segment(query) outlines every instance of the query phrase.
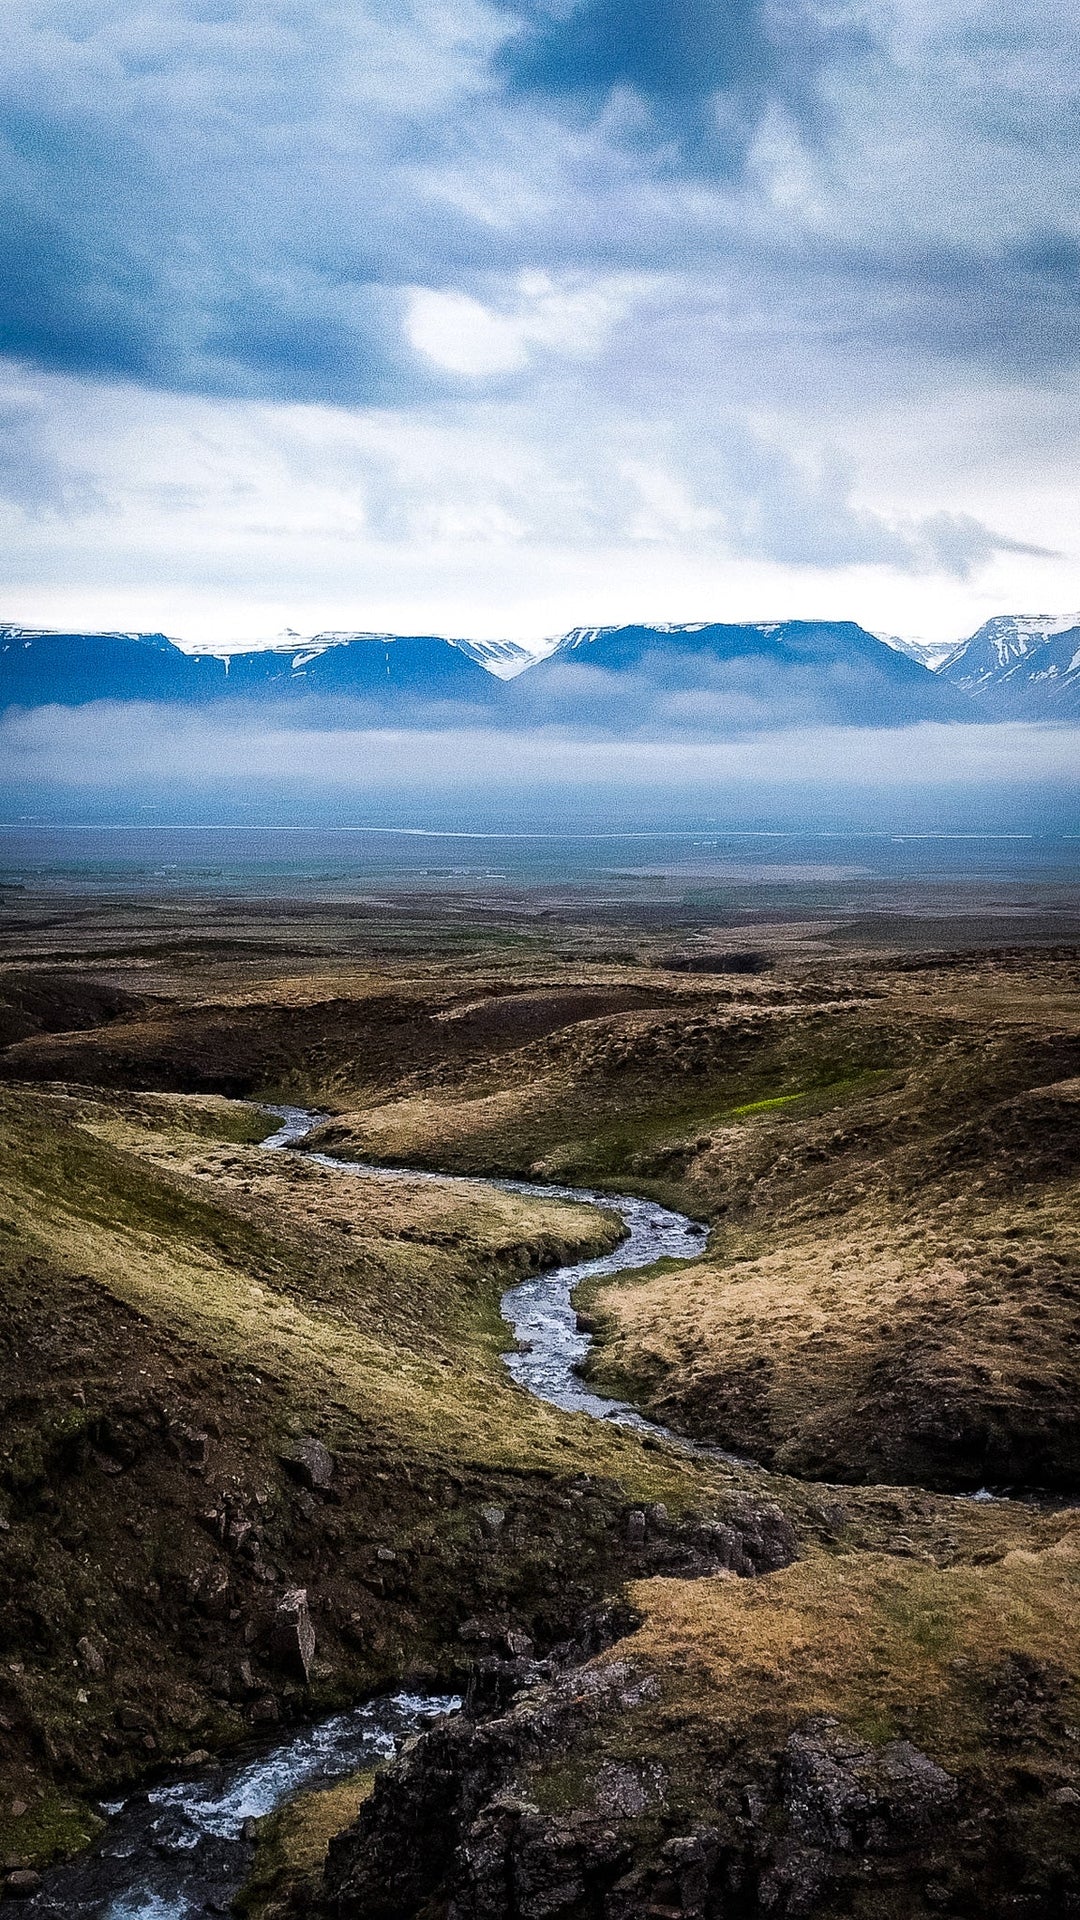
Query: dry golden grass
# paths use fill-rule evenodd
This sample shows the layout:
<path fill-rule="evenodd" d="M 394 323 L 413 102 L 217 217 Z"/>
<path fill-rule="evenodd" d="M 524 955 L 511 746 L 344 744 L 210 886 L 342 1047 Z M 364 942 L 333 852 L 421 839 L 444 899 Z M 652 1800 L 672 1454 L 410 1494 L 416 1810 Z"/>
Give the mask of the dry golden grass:
<path fill-rule="evenodd" d="M 492 1607 L 555 1619 L 545 1576 L 580 1584 L 583 1608 L 605 1589 L 604 1555 L 622 1549 L 626 1501 L 723 1511 L 725 1500 L 773 1496 L 832 1548 L 762 1581 L 650 1582 L 634 1592 L 646 1621 L 628 1650 L 660 1683 L 656 1706 L 602 1737 L 694 1771 L 707 1812 L 719 1734 L 771 1751 L 797 1718 L 827 1711 L 875 1740 L 905 1731 L 946 1764 L 976 1764 L 997 1671 L 1015 1653 L 1076 1681 L 1077 1576 L 1074 1522 L 879 1486 L 843 1493 L 648 1451 L 633 1437 L 526 1399 L 505 1374 L 497 1297 L 505 1283 L 547 1258 L 609 1245 L 611 1227 L 598 1214 L 466 1186 L 360 1179 L 257 1148 L 258 1118 L 218 1092 L 283 1093 L 338 1110 L 329 1137 L 349 1153 L 466 1170 L 511 1169 L 656 1194 L 716 1220 L 713 1253 L 695 1266 L 618 1281 L 592 1304 L 606 1324 L 599 1378 L 651 1401 L 665 1417 L 809 1475 L 936 1482 L 996 1453 L 1075 1472 L 1077 1213 L 1072 1171 L 1053 1162 L 1068 1137 L 1066 1093 L 1024 1108 L 1028 1093 L 1077 1072 L 1075 963 L 1058 959 L 912 969 L 790 956 L 770 975 L 743 983 L 503 954 L 385 964 L 185 959 L 162 954 L 117 962 L 109 979 L 157 1001 L 88 1031 L 27 1033 L 5 1058 L 5 1072 L 169 1093 L 12 1088 L 0 1100 L 0 1249 L 39 1254 L 20 1274 L 22 1310 L 52 1324 L 56 1386 L 20 1414 L 28 1445 L 65 1442 L 72 1382 L 98 1365 L 98 1332 L 126 1347 L 122 1400 L 187 1398 L 221 1427 L 209 1450 L 221 1483 L 275 1489 L 270 1538 L 281 1576 L 310 1581 L 338 1671 L 359 1688 L 404 1671 L 415 1647 L 442 1661 L 464 1587 L 474 1579 Z M 175 1559 L 216 1553 L 196 1515 L 211 1493 L 182 1459 L 163 1466 L 150 1447 L 145 1467 L 74 1471 L 57 1520 L 29 1468 L 9 1617 L 34 1595 L 26 1696 L 40 1726 L 101 1778 L 114 1697 L 149 1702 L 163 1752 L 186 1737 L 167 1718 L 181 1681 L 197 1693 L 213 1739 L 238 1739 L 246 1725 L 235 1706 L 210 1706 L 174 1623 L 192 1618 Z M 277 1451 L 284 1433 L 323 1433 L 350 1475 L 348 1507 L 295 1515 Z M 73 1704 L 72 1649 L 86 1600 L 125 1623 L 123 1652 L 86 1713 Z M 305 1874 L 348 1809 L 325 1796 L 298 1811 L 288 1846 Z M 71 1551 L 89 1500 L 94 1586 L 77 1600 Z M 495 1485 L 497 1503 L 515 1511 L 495 1558 L 474 1516 Z M 564 1488 L 580 1472 L 605 1490 L 590 1524 Z M 1052 1741 L 1029 1764 L 1049 1780 L 1062 1759 Z M 394 1540 L 393 1569 L 375 1561 L 375 1540 Z M 226 1620 L 207 1630 L 225 1645 L 242 1630 Z M 82 1344 L 63 1350 L 76 1303 Z"/>
<path fill-rule="evenodd" d="M 362 1771 L 331 1787 L 302 1794 L 260 1823 L 255 1859 L 247 1882 L 235 1905 L 235 1911 L 250 1920 L 273 1920 L 295 1908 L 303 1897 L 312 1898 L 320 1880 L 330 1840 L 350 1824 L 371 1793 L 375 1774 Z"/>
<path fill-rule="evenodd" d="M 1059 1709 L 1067 1721 L 1080 1705 L 1080 1523 L 1071 1518 L 1055 1527 L 1059 1537 L 1039 1549 L 1013 1549 L 990 1565 L 942 1567 L 870 1553 L 829 1557 L 815 1555 L 757 1581 L 643 1582 L 634 1587 L 634 1599 L 645 1615 L 640 1631 L 608 1658 L 633 1659 L 661 1677 L 664 1719 L 737 1726 L 754 1741 L 776 1741 L 806 1716 L 830 1714 L 874 1742 L 902 1735 L 912 1738 L 950 1771 L 980 1764 L 986 1757 L 995 1678 L 1010 1655 L 1049 1664 L 1068 1689 Z"/>
<path fill-rule="evenodd" d="M 1066 1144 L 1076 1083 L 1065 1084 L 1033 1110 L 1029 1131 L 1019 1102 L 1001 1141 L 989 1122 L 953 1170 L 944 1149 L 935 1165 L 922 1153 L 892 1154 L 840 1204 L 834 1187 L 819 1204 L 805 1199 L 770 1222 L 763 1209 L 716 1235 L 716 1252 L 692 1266 L 592 1287 L 587 1302 L 603 1336 L 590 1373 L 608 1391 L 633 1391 L 661 1417 L 765 1458 L 781 1470 L 860 1480 L 917 1480 L 942 1485 L 1074 1485 L 1080 1477 L 1080 1356 L 1074 1336 L 1080 1297 L 1080 1198 L 1075 1177 L 1058 1169 L 1073 1150 Z"/>
<path fill-rule="evenodd" d="M 138 1102 L 10 1091 L 0 1101 L 0 1146 L 4 1151 L 3 1212 L 20 1239 L 65 1264 L 91 1271 L 127 1304 L 214 1354 L 264 1368 L 313 1412 L 328 1406 L 406 1438 L 409 1445 L 466 1460 L 532 1467 L 546 1459 L 564 1468 L 569 1437 L 584 1469 L 654 1471 L 635 1443 L 582 1417 L 566 1416 L 520 1393 L 501 1364 L 507 1333 L 498 1313 L 499 1290 L 536 1265 L 605 1250 L 618 1238 L 618 1225 L 594 1209 L 539 1202 L 475 1185 L 358 1178 L 239 1143 L 208 1152 L 203 1134 L 217 1112 L 231 1124 L 236 1110 L 215 1102 Z M 672 1465 L 665 1479 L 692 1482 L 694 1475 Z M 164 1128 L 140 1124 L 148 1112 L 166 1122 Z"/>
<path fill-rule="evenodd" d="M 535 1125 L 538 1114 L 558 1107 L 561 1084 L 551 1075 L 534 1079 L 525 1085 L 460 1098 L 447 1093 L 416 1094 L 337 1117 L 321 1129 L 317 1143 L 333 1152 L 373 1158 L 388 1164 L 403 1162 L 423 1165 L 476 1166 L 488 1169 L 507 1159 L 504 1142 L 528 1120 Z M 524 1169 L 542 1177 L 540 1164 Z"/>

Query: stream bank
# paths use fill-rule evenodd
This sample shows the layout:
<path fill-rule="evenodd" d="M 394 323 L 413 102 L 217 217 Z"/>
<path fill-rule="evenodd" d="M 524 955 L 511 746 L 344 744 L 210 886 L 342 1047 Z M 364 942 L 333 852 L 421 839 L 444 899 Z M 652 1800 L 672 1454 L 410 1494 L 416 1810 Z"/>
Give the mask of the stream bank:
<path fill-rule="evenodd" d="M 105 1835 L 88 1853 L 47 1873 L 22 1910 L 58 1920 L 185 1920 L 228 1911 L 251 1863 L 253 1822 L 304 1790 L 384 1762 L 418 1727 L 459 1707 L 456 1695 L 416 1692 L 367 1702 L 229 1762 L 155 1785 L 102 1808 L 110 1821 Z M 703 1251 L 706 1228 L 650 1201 L 539 1183 L 503 1180 L 472 1182 L 532 1197 L 593 1205 L 620 1215 L 626 1233 L 612 1253 L 537 1274 L 505 1291 L 501 1308 L 518 1344 L 504 1358 L 523 1391 L 563 1408 L 641 1431 L 646 1442 L 669 1444 L 684 1453 L 714 1453 L 656 1426 L 626 1404 L 591 1393 L 575 1372 L 590 1343 L 578 1327 L 571 1296 L 581 1279 L 648 1265 L 661 1257 L 691 1258 Z M 648 1522 L 642 1513 L 633 1545 L 656 1570 L 700 1569 L 715 1563 L 740 1571 L 783 1562 L 791 1550 L 786 1536 L 748 1532 L 745 1539 L 730 1528 L 681 1528 L 659 1510 Z M 452 1176 L 349 1162 L 314 1153 L 304 1156 L 338 1173 L 381 1180 L 442 1181 Z M 292 1150 L 323 1116 L 290 1107 L 270 1109 L 283 1123 L 262 1145 L 269 1151 Z"/>

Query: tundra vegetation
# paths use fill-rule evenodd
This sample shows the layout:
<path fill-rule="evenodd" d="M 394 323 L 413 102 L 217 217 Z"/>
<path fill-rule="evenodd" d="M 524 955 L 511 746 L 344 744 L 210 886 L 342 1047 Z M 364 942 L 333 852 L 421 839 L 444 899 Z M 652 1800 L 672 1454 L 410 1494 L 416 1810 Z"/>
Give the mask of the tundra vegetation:
<path fill-rule="evenodd" d="M 472 1710 L 429 1731 L 384 1773 L 301 1799 L 265 1827 L 243 1909 L 253 1915 L 510 1917 L 1055 1915 L 1080 1911 L 1080 1420 L 1076 1175 L 1080 1144 L 1080 966 L 1073 948 L 886 949 L 814 930 L 713 930 L 419 913 L 393 925 L 343 911 L 174 908 L 81 902 L 69 909 L 15 903 L 0 986 L 0 1381 L 0 1852 L 11 1886 L 94 1836 L 96 1796 L 399 1681 L 467 1686 Z M 735 1461 L 563 1412 L 522 1394 L 505 1371 L 499 1295 L 515 1277 L 611 1248 L 619 1229 L 610 1212 L 463 1182 L 364 1178 L 260 1147 L 279 1101 L 324 1114 L 314 1145 L 340 1158 L 643 1193 L 711 1224 L 702 1258 L 594 1280 L 578 1296 L 594 1384 Z"/>

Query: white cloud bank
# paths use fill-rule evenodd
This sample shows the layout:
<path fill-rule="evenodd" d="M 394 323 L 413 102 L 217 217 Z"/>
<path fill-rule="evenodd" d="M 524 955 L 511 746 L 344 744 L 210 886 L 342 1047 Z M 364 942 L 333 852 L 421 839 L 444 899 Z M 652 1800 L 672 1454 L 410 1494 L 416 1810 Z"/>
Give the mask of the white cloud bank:
<path fill-rule="evenodd" d="M 712 742 L 676 740 L 607 741 L 461 727 L 436 730 L 266 724 L 265 716 L 208 715 L 185 709 L 102 703 L 77 709 L 47 708 L 8 712 L 0 721 L 0 754 L 7 788 L 85 790 L 136 788 L 149 781 L 177 795 L 222 783 L 241 794 L 247 786 L 361 795 L 413 787 L 452 795 L 455 788 L 493 785 L 623 788 L 645 795 L 716 786 L 775 788 L 818 783 L 873 790 L 904 786 L 1008 789 L 1013 786 L 1076 784 L 1080 779 L 1080 729 L 1048 725 L 924 724 L 904 729 L 798 728 Z"/>

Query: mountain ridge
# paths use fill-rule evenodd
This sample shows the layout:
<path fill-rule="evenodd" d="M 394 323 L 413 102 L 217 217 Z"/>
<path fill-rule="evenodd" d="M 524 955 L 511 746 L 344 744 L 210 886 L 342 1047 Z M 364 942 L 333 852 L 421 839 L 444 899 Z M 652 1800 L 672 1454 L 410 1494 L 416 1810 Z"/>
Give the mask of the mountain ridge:
<path fill-rule="evenodd" d="M 387 634 L 292 636 L 266 649 L 187 651 L 161 633 L 82 633 L 0 626 L 0 705 L 84 705 L 96 700 L 145 699 L 200 704 L 243 697 L 281 699 L 311 694 L 372 699 L 381 705 L 402 700 L 463 698 L 481 703 L 494 695 L 498 679 L 469 651 L 437 636 L 400 636 Z"/>
<path fill-rule="evenodd" d="M 639 709 L 676 732 L 753 728 L 834 725 L 885 726 L 970 718 L 968 696 L 944 683 L 919 662 L 894 649 L 854 621 L 780 620 L 742 623 L 694 622 L 574 628 L 519 682 L 518 700 L 537 717 L 571 719 L 576 708 L 607 728 L 633 729 Z"/>
<path fill-rule="evenodd" d="M 147 699 L 202 705 L 246 699 L 257 703 L 305 698 L 362 701 L 379 713 L 407 716 L 465 710 L 523 726 L 580 725 L 609 735 L 659 727 L 684 732 L 817 724 L 883 725 L 965 717 L 968 698 L 851 621 L 700 622 L 573 628 L 538 660 L 514 643 L 329 630 L 308 638 L 289 631 L 268 649 L 186 651 L 161 633 L 78 634 L 0 626 L 0 703 L 7 706 L 80 705 L 100 700 Z"/>
<path fill-rule="evenodd" d="M 117 629 L 85 632 L 0 623 L 0 707 L 77 706 L 97 701 L 150 701 L 197 705 L 235 701 L 358 700 L 387 713 L 465 707 L 521 724 L 565 724 L 577 720 L 611 733 L 661 722 L 677 731 L 813 724 L 895 725 L 930 719 L 1070 718 L 1080 714 L 1080 615 L 996 615 L 942 656 L 942 646 L 873 632 L 853 621 L 661 622 L 579 625 L 535 650 L 514 641 L 337 629 L 307 635 L 288 629 L 267 646 L 186 646 L 162 632 Z"/>

